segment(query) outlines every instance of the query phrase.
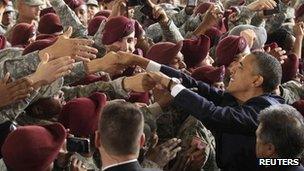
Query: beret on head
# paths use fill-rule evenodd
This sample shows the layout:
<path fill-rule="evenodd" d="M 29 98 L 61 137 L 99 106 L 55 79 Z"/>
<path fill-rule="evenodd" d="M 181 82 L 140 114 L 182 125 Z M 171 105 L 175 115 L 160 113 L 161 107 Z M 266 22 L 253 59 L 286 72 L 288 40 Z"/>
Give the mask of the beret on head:
<path fill-rule="evenodd" d="M 49 39 L 53 39 L 57 38 L 57 35 L 49 34 L 40 34 L 36 36 L 36 42 L 38 40 Z"/>
<path fill-rule="evenodd" d="M 102 10 L 98 12 L 93 16 L 95 17 L 99 16 L 103 16 L 107 18 L 111 15 L 111 10 Z"/>
<path fill-rule="evenodd" d="M 222 82 L 224 80 L 225 72 L 225 68 L 224 66 L 218 67 L 217 68 L 212 66 L 203 66 L 194 70 L 192 74 L 191 75 L 194 79 L 205 82 L 205 83 L 209 84 L 213 84 L 217 82 Z"/>
<path fill-rule="evenodd" d="M 265 52 L 269 47 L 270 49 L 271 50 L 272 50 L 279 47 L 277 43 L 273 42 L 274 43 L 266 44 L 264 47 Z"/>
<path fill-rule="evenodd" d="M 296 10 L 295 15 L 295 19 L 298 20 L 299 18 L 299 17 L 303 16 L 304 12 L 304 4 L 301 4 Z"/>
<path fill-rule="evenodd" d="M 39 21 L 38 26 L 38 30 L 40 34 L 52 34 L 56 33 L 64 31 L 63 30 L 63 25 L 62 27 L 61 22 L 59 16 L 53 13 L 51 13 L 44 15 Z"/>
<path fill-rule="evenodd" d="M 58 39 L 56 38 L 51 38 L 49 39 L 44 39 L 38 40 L 32 43 L 25 47 L 25 49 L 23 51 L 22 55 L 25 55 L 35 51 L 45 49 L 45 48 L 50 46 Z"/>
<path fill-rule="evenodd" d="M 96 16 L 98 17 L 94 17 L 89 23 L 88 28 L 88 35 L 90 36 L 94 36 L 96 32 L 97 32 L 99 28 L 101 23 L 107 19 L 106 17 L 102 16 Z"/>
<path fill-rule="evenodd" d="M 51 13 L 52 13 L 56 14 L 55 9 L 54 11 L 53 7 L 49 7 L 49 8 L 42 9 L 40 12 L 40 18 L 45 15 Z"/>
<path fill-rule="evenodd" d="M 300 100 L 295 102 L 291 105 L 300 112 L 303 117 L 304 117 L 304 100 Z"/>
<path fill-rule="evenodd" d="M 254 50 L 263 48 L 264 44 L 266 43 L 267 37 L 267 33 L 265 29 L 266 28 L 261 27 L 257 27 L 252 25 L 239 25 L 235 27 L 230 30 L 229 35 L 233 35 L 240 36 L 240 33 L 245 30 L 249 29 L 253 30 L 256 36 L 256 38 L 251 49 Z"/>
<path fill-rule="evenodd" d="M 214 4 L 215 3 L 209 2 L 205 2 L 200 4 L 199 5 L 194 12 L 195 15 L 199 14 L 203 14 L 206 13 L 210 6 Z"/>
<path fill-rule="evenodd" d="M 34 25 L 32 25 L 25 23 L 20 23 L 13 27 L 11 43 L 12 46 L 15 47 L 17 46 L 24 47 L 29 44 L 29 39 L 35 35 L 35 30 Z"/>
<path fill-rule="evenodd" d="M 3 159 L 7 167 L 13 170 L 42 171 L 47 169 L 52 163 L 56 158 L 65 140 L 66 136 L 66 130 L 60 123 L 55 123 L 50 125 L 38 126 L 35 125 L 31 126 L 23 126 L 19 127 L 14 131 L 10 133 L 3 144 L 2 149 Z"/>
<path fill-rule="evenodd" d="M 212 27 L 206 31 L 205 34 L 205 35 L 209 37 L 210 41 L 210 47 L 216 46 L 218 43 L 218 42 L 223 34 L 220 30 L 215 27 Z"/>
<path fill-rule="evenodd" d="M 130 95 L 129 99 L 126 101 L 133 103 L 137 103 L 135 102 L 139 103 L 142 103 L 149 104 L 149 94 L 148 92 L 142 93 L 135 92 L 131 92 Z"/>
<path fill-rule="evenodd" d="M 297 74 L 299 67 L 299 58 L 294 54 L 290 54 L 287 59 L 285 59 L 283 64 L 282 65 L 282 83 L 288 82 L 289 81 L 295 78 Z"/>
<path fill-rule="evenodd" d="M 6 49 L 6 39 L 4 35 L 0 35 L 0 50 L 4 49 L 5 47 Z"/>
<path fill-rule="evenodd" d="M 161 42 L 154 45 L 150 48 L 145 57 L 161 64 L 168 65 L 177 55 L 181 50 L 183 45 L 183 42 L 181 41 L 176 44 L 169 42 Z"/>
<path fill-rule="evenodd" d="M 88 97 L 77 98 L 69 101 L 66 105 L 64 105 L 60 114 L 59 113 L 58 121 L 63 124 L 65 128 L 70 129 L 70 133 L 78 137 L 88 137 L 93 136 L 98 127 L 98 123 L 99 117 L 101 113 L 102 108 L 105 106 L 107 97 L 105 94 L 97 92 Z"/>
<path fill-rule="evenodd" d="M 85 4 L 84 0 L 64 0 L 67 5 L 73 10 L 74 10 L 82 5 L 86 5 Z"/>
<path fill-rule="evenodd" d="M 217 65 L 219 66 L 223 65 L 227 67 L 232 63 L 235 57 L 239 54 L 244 52 L 249 51 L 246 40 L 243 37 L 239 36 L 235 36 L 231 35 L 226 37 L 220 41 L 216 48 L 216 53 L 215 51 Z"/>
<path fill-rule="evenodd" d="M 194 39 L 185 39 L 183 42 L 182 50 L 181 51 L 184 56 L 184 60 L 188 68 L 192 68 L 198 66 L 206 57 L 209 51 L 210 45 L 210 41 L 209 37 L 205 35 L 202 35 Z"/>
<path fill-rule="evenodd" d="M 107 21 L 104 28 L 102 39 L 102 43 L 105 45 L 109 45 L 131 34 L 131 33 L 135 31 L 134 20 L 132 20 L 123 16 L 117 16 L 119 17 L 114 17 Z"/>

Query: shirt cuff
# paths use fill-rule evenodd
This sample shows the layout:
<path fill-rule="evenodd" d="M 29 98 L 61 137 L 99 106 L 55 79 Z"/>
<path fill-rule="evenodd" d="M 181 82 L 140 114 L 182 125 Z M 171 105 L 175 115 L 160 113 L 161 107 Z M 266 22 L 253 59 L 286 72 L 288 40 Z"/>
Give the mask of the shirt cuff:
<path fill-rule="evenodd" d="M 161 64 L 158 63 L 151 60 L 150 61 L 147 66 L 146 71 L 152 71 L 156 72 L 160 71 L 161 67 Z"/>
<path fill-rule="evenodd" d="M 180 84 L 178 84 L 174 86 L 171 91 L 171 95 L 174 97 L 175 97 L 184 89 L 186 88 L 182 85 Z"/>

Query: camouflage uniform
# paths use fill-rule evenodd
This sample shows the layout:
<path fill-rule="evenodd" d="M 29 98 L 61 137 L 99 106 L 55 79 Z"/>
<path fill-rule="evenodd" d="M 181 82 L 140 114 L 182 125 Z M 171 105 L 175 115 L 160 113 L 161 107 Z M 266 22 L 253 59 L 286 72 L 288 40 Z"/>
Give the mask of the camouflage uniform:
<path fill-rule="evenodd" d="M 157 132 L 159 139 L 160 144 L 172 138 L 176 137 L 182 139 L 182 149 L 187 149 L 190 145 L 191 141 L 193 137 L 197 137 L 201 139 L 203 144 L 204 143 L 208 144 L 205 152 L 206 160 L 203 169 L 206 170 L 217 170 L 216 160 L 215 155 L 215 141 L 213 136 L 210 131 L 205 128 L 200 121 L 191 116 L 182 114 L 181 110 L 172 106 L 168 106 L 164 111 L 161 110 L 159 105 L 154 104 L 147 107 L 140 108 L 145 118 L 153 118 L 157 119 Z M 180 155 L 186 151 L 184 150 L 180 154 Z M 154 117 L 159 116 L 156 118 Z"/>
<path fill-rule="evenodd" d="M 291 104 L 301 99 L 301 97 L 304 97 L 304 85 L 296 81 L 290 81 L 281 85 L 280 88 L 281 95 L 285 100 L 287 104 Z"/>
<path fill-rule="evenodd" d="M 82 25 L 79 19 L 73 10 L 72 11 L 66 3 L 62 0 L 54 0 L 50 2 L 56 12 L 59 16 L 62 24 L 64 28 L 69 28 L 67 27 L 72 26 L 73 30 L 73 34 L 72 37 L 76 37 L 93 39 L 94 41 L 94 47 L 98 49 L 100 55 L 104 55 L 105 53 L 105 47 L 102 43 L 102 33 L 105 23 L 105 22 L 102 23 L 99 28 L 95 35 L 92 37 L 88 36 L 88 32 L 86 26 Z"/>

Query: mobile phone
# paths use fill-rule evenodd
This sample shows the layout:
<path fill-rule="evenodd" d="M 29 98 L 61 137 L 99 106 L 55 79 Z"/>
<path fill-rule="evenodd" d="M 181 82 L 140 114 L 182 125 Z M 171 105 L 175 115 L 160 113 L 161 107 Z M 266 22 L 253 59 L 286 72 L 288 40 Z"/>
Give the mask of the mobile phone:
<path fill-rule="evenodd" d="M 160 18 L 155 19 L 153 16 L 153 8 L 147 4 L 145 4 L 140 10 L 141 14 L 142 13 L 150 19 L 154 21 L 155 22 L 161 21 L 160 20 Z"/>
<path fill-rule="evenodd" d="M 274 9 L 270 10 L 264 10 L 263 13 L 265 16 L 276 14 L 281 12 L 281 1 L 279 0 L 275 0 L 277 4 L 277 5 Z"/>
<path fill-rule="evenodd" d="M 197 5 L 197 0 L 187 0 L 187 7 L 196 7 Z"/>
<path fill-rule="evenodd" d="M 90 151 L 90 140 L 86 138 L 74 137 L 71 137 L 67 138 L 67 151 L 70 152 L 84 153 L 89 153 Z"/>

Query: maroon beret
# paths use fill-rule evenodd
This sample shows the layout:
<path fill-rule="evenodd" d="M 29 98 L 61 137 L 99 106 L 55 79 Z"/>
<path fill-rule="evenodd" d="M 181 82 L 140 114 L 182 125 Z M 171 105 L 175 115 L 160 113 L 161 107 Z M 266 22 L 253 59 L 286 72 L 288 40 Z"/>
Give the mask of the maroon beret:
<path fill-rule="evenodd" d="M 4 35 L 0 35 L 0 50 L 4 49 L 5 47 L 6 49 L 6 39 Z"/>
<path fill-rule="evenodd" d="M 111 10 L 102 10 L 98 12 L 93 16 L 95 17 L 99 16 L 103 16 L 107 18 L 111 15 Z"/>
<path fill-rule="evenodd" d="M 299 58 L 294 54 L 290 54 L 287 59 L 285 59 L 283 64 L 282 65 L 282 83 L 284 83 L 293 79 L 296 77 L 299 67 Z"/>
<path fill-rule="evenodd" d="M 55 123 L 50 125 L 38 126 L 35 125 L 31 126 L 23 126 L 19 127 L 14 131 L 10 133 L 3 144 L 2 149 L 3 159 L 7 167 L 13 170 L 36 171 L 42 171 L 47 170 L 52 163 L 56 158 L 58 154 L 60 149 L 64 143 L 66 136 L 66 131 L 62 125 L 58 123 Z"/>
<path fill-rule="evenodd" d="M 223 34 L 219 29 L 215 27 L 211 27 L 210 29 L 206 30 L 205 35 L 209 37 L 210 39 L 210 47 L 212 47 L 216 45 L 220 39 Z"/>
<path fill-rule="evenodd" d="M 64 0 L 67 5 L 73 10 L 74 10 L 82 5 L 86 5 L 85 4 L 84 0 Z"/>
<path fill-rule="evenodd" d="M 46 39 L 38 40 L 32 43 L 25 47 L 25 49 L 24 49 L 22 54 L 25 55 L 32 52 L 39 50 L 45 49 L 45 48 L 50 46 L 58 39 L 56 38 L 52 39 Z"/>
<path fill-rule="evenodd" d="M 131 92 L 130 95 L 129 99 L 126 101 L 133 103 L 137 103 L 135 102 L 149 104 L 149 94 L 148 92 L 142 93 L 135 92 Z"/>
<path fill-rule="evenodd" d="M 37 35 L 35 40 L 38 41 L 36 40 L 50 39 L 54 39 L 59 35 L 47 34 L 40 34 L 38 35 Z"/>
<path fill-rule="evenodd" d="M 199 4 L 199 5 L 194 12 L 195 15 L 200 14 L 198 13 L 203 14 L 206 12 L 207 12 L 207 11 L 211 5 L 215 4 L 211 2 L 206 2 Z"/>
<path fill-rule="evenodd" d="M 77 98 L 72 100 L 71 100 L 64 106 L 63 107 L 61 113 L 59 114 L 58 121 L 63 124 L 65 128 L 70 129 L 70 133 L 78 137 L 88 137 L 93 136 L 98 127 L 98 122 L 101 111 L 104 106 L 105 106 L 107 97 L 106 96 L 106 95 L 102 93 L 97 92 L 88 97 Z"/>
<path fill-rule="evenodd" d="M 134 31 L 135 31 L 134 22 L 134 21 L 130 19 L 123 16 L 117 16 L 119 17 L 114 17 L 107 21 L 107 22 L 105 25 L 103 34 L 102 39 L 102 43 L 105 45 L 109 45 L 129 35 Z"/>
<path fill-rule="evenodd" d="M 178 52 L 180 52 L 182 48 L 183 44 L 183 42 L 181 41 L 176 44 L 169 42 L 161 42 L 154 45 L 150 48 L 145 57 L 161 64 L 168 65 L 171 61 L 173 59 L 177 56 Z"/>
<path fill-rule="evenodd" d="M 295 14 L 295 18 L 296 20 L 304 14 L 304 4 L 301 4 L 296 10 Z"/>
<path fill-rule="evenodd" d="M 217 68 L 212 66 L 203 66 L 194 70 L 192 74 L 191 75 L 194 79 L 205 82 L 205 83 L 209 84 L 213 84 L 217 82 L 222 82 L 224 80 L 225 72 L 225 68 L 224 66 L 218 67 Z"/>
<path fill-rule="evenodd" d="M 88 28 L 88 35 L 92 36 L 96 35 L 95 34 L 98 30 L 101 23 L 107 19 L 106 17 L 102 16 L 96 16 L 98 17 L 94 17 L 89 23 Z"/>
<path fill-rule="evenodd" d="M 57 33 L 63 31 L 63 26 L 62 28 L 61 22 L 59 16 L 53 13 L 49 13 L 49 14 L 44 15 L 40 20 L 38 24 L 38 30 L 40 34 L 52 34 Z"/>
<path fill-rule="evenodd" d="M 51 13 L 57 14 L 56 13 L 56 11 L 52 8 L 54 7 L 50 7 L 48 8 L 42 9 L 40 12 L 40 18 L 45 15 Z"/>
<path fill-rule="evenodd" d="M 202 35 L 194 39 L 185 39 L 183 42 L 182 50 L 181 51 L 184 56 L 184 60 L 188 68 L 192 68 L 198 66 L 206 57 L 209 51 L 210 45 L 210 41 L 209 37 L 205 35 Z"/>
<path fill-rule="evenodd" d="M 20 47 L 24 47 L 29 44 L 29 39 L 35 35 L 35 30 L 34 25 L 32 25 L 25 23 L 21 23 L 19 24 L 18 24 L 14 27 L 13 28 L 12 34 L 11 45 L 14 47 L 18 46 Z"/>
<path fill-rule="evenodd" d="M 219 66 L 223 65 L 227 67 L 230 65 L 230 64 L 238 54 L 242 53 L 246 50 L 247 46 L 247 42 L 246 41 L 243 37 L 230 35 L 221 40 L 218 45 L 217 45 L 215 54 L 217 59 L 216 59 L 218 67 Z"/>
<path fill-rule="evenodd" d="M 304 117 L 304 100 L 300 100 L 295 102 L 291 105 L 300 112 L 303 117 Z"/>

